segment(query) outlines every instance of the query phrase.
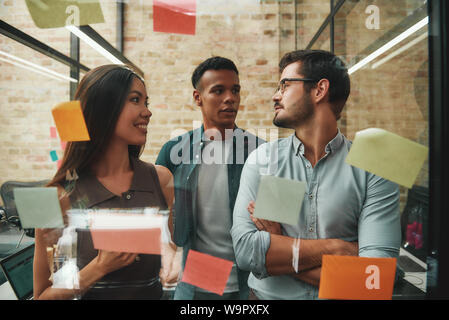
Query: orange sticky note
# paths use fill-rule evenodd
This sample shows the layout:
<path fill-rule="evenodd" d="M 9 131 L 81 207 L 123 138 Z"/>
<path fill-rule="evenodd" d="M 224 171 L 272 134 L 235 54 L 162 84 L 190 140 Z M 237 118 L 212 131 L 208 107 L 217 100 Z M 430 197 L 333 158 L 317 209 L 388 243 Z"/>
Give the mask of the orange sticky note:
<path fill-rule="evenodd" d="M 79 101 L 71 101 L 58 104 L 52 109 L 52 113 L 59 135 L 60 139 L 63 141 L 89 141 L 90 139 L 83 115 L 80 103 Z"/>
<path fill-rule="evenodd" d="M 194 35 L 196 26 L 196 0 L 153 0 L 153 30 L 156 32 L 161 32 Z"/>
<path fill-rule="evenodd" d="M 323 255 L 319 291 L 319 298 L 324 299 L 339 299 L 362 300 L 391 300 L 392 296 L 396 269 L 396 258 L 373 258 L 346 256 Z"/>
<path fill-rule="evenodd" d="M 233 262 L 206 254 L 191 250 L 190 250 L 188 254 L 183 274 L 182 281 L 217 294 L 222 296 L 233 265 Z"/>
<path fill-rule="evenodd" d="M 91 229 L 91 234 L 95 250 L 96 249 L 117 252 L 124 252 L 146 254 L 161 254 L 161 228 L 152 228 L 150 229 Z"/>

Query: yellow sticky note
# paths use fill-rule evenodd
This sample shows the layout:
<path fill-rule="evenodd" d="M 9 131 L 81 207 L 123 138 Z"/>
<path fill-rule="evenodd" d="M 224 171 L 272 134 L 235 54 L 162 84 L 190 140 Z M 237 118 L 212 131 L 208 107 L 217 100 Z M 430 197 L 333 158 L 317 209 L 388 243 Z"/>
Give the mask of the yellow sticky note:
<path fill-rule="evenodd" d="M 408 188 L 412 187 L 428 154 L 428 147 L 422 145 L 382 129 L 376 128 L 370 128 L 357 132 L 351 148 L 346 158 L 346 162 L 351 165 L 357 167 Z"/>
<path fill-rule="evenodd" d="M 59 104 L 53 108 L 52 113 L 61 141 L 89 141 L 90 139 L 83 115 L 80 103 L 79 101 L 71 101 Z"/>
<path fill-rule="evenodd" d="M 321 299 L 339 299 L 362 300 L 391 300 L 392 298 L 396 268 L 396 258 L 374 258 L 331 255 L 323 255 L 320 279 L 319 293 L 318 297 Z"/>
<path fill-rule="evenodd" d="M 72 25 L 79 26 L 105 22 L 104 18 L 99 0 L 63 0 L 26 0 L 27 6 L 33 21 L 38 28 L 54 28 L 63 27 L 67 25 Z"/>

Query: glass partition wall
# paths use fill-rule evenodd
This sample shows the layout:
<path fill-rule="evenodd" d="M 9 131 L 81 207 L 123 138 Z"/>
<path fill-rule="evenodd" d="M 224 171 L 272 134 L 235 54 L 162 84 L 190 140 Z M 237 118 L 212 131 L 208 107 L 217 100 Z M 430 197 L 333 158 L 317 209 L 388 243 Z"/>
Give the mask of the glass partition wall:
<path fill-rule="evenodd" d="M 197 0 L 191 9 L 195 18 L 193 33 L 182 30 L 171 32 L 160 30 L 156 26 L 155 6 L 152 1 L 119 1 L 99 0 L 104 21 L 81 28 L 93 39 L 107 47 L 119 61 L 131 64 L 140 70 L 145 79 L 152 113 L 146 148 L 142 160 L 154 162 L 162 145 L 174 135 L 199 126 L 202 114 L 192 99 L 191 73 L 200 62 L 214 54 L 231 58 L 239 67 L 242 90 L 237 125 L 252 132 L 269 141 L 292 134 L 291 130 L 276 128 L 272 123 L 273 102 L 271 98 L 279 80 L 278 63 L 284 53 L 297 49 L 320 49 L 332 51 L 344 60 L 349 68 L 351 80 L 351 94 L 339 123 L 339 128 L 346 137 L 353 141 L 356 132 L 368 128 L 381 128 L 429 147 L 429 59 L 428 0 Z M 91 68 L 113 62 L 65 27 L 40 28 L 35 24 L 25 0 L 1 2 L 0 21 L 32 38 L 31 43 L 10 35 L 2 29 L 0 44 L 1 129 L 0 184 L 9 180 L 32 181 L 51 179 L 59 164 L 54 156 L 61 160 L 64 147 L 51 131 L 54 125 L 50 110 L 58 103 L 70 100 L 80 78 Z M 429 239 L 429 162 L 428 158 L 411 190 L 401 187 L 400 205 L 403 239 L 401 255 L 406 271 L 406 284 L 396 289 L 397 297 L 424 298 L 429 278 L 434 279 L 432 250 L 428 247 Z M 419 290 L 406 291 L 409 283 Z"/>

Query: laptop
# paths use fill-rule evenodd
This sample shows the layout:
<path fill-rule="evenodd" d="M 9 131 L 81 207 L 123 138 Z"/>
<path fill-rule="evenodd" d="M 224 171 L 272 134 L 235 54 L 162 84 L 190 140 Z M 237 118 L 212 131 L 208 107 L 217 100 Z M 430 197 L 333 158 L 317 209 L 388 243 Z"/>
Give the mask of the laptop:
<path fill-rule="evenodd" d="M 31 300 L 33 297 L 33 269 L 34 249 L 35 245 L 33 243 L 0 260 L 0 264 L 1 270 L 9 283 L 15 295 L 18 300 Z"/>

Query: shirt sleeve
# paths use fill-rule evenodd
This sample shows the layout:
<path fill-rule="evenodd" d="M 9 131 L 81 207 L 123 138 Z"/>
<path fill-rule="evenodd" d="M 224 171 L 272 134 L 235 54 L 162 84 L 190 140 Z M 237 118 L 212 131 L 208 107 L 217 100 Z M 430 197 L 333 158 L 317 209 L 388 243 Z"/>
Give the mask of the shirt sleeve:
<path fill-rule="evenodd" d="M 397 184 L 372 174 L 368 174 L 368 180 L 366 198 L 360 216 L 358 230 L 359 256 L 364 257 L 398 257 L 399 251 L 401 240 L 401 232 L 399 208 L 399 188 Z"/>
<path fill-rule="evenodd" d="M 270 245 L 270 236 L 268 232 L 264 231 L 259 231 L 250 218 L 247 206 L 251 200 L 255 201 L 260 180 L 260 171 L 262 168 L 256 161 L 261 154 L 260 149 L 256 149 L 249 156 L 242 171 L 239 190 L 237 196 L 233 213 L 233 225 L 231 229 L 231 233 L 237 265 L 243 270 L 250 271 L 258 278 L 261 279 L 269 276 L 266 269 L 265 262 L 266 253 Z"/>

